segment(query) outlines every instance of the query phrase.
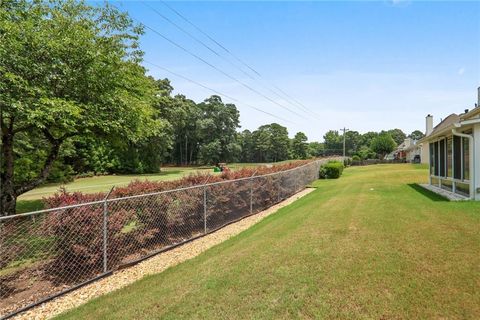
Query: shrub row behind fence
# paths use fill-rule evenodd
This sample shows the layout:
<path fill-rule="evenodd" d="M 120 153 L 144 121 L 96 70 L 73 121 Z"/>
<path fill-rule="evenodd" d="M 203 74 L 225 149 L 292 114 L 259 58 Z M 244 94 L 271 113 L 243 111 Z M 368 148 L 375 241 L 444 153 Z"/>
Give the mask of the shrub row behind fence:
<path fill-rule="evenodd" d="M 49 209 L 33 213 L 0 218 L 0 316 L 23 308 L 103 275 L 122 266 L 131 264 L 167 248 L 213 231 L 227 224 L 265 209 L 298 192 L 318 177 L 319 167 L 323 161 L 315 161 L 289 170 L 233 180 L 213 179 L 217 182 L 171 190 L 159 191 L 147 194 L 108 199 L 104 193 L 87 197 L 98 198 L 105 196 L 104 200 Z M 74 202 L 85 199 L 84 195 L 76 193 L 59 202 L 59 195 L 46 201 L 49 206 Z M 226 174 L 234 178 L 246 173 L 232 172 Z M 151 185 L 147 190 L 154 190 L 160 185 Z M 127 193 L 125 189 L 119 189 L 116 194 Z"/>

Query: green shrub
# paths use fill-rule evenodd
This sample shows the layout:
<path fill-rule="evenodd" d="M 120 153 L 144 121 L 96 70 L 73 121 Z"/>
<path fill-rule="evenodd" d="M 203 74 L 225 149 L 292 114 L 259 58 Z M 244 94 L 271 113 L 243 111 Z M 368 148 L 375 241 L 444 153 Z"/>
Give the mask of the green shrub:
<path fill-rule="evenodd" d="M 352 160 L 353 161 L 361 161 L 361 158 L 357 155 L 353 155 Z"/>
<path fill-rule="evenodd" d="M 347 167 L 351 165 L 352 161 L 352 159 L 350 158 L 345 158 L 343 162 L 345 168 L 346 167 Z"/>
<path fill-rule="evenodd" d="M 339 178 L 342 174 L 343 173 L 344 165 L 342 162 L 338 161 L 329 161 L 329 162 L 321 166 L 319 174 L 320 179 L 335 179 Z"/>
<path fill-rule="evenodd" d="M 74 179 L 74 173 L 75 173 L 73 169 L 70 165 L 59 162 L 61 161 L 56 161 L 51 168 L 51 169 L 47 178 L 47 182 L 58 182 L 65 183 L 72 182 Z"/>

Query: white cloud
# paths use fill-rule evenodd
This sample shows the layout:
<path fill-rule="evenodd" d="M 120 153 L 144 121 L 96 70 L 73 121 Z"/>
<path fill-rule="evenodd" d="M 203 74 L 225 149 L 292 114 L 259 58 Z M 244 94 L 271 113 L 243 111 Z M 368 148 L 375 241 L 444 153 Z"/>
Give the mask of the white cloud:
<path fill-rule="evenodd" d="M 412 0 L 390 0 L 390 3 L 392 6 L 403 7 L 410 5 L 411 1 Z"/>

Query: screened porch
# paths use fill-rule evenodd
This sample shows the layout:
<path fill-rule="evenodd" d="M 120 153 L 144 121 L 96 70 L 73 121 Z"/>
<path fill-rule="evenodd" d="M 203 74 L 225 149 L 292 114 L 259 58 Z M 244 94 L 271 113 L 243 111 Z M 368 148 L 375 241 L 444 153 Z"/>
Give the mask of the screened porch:
<path fill-rule="evenodd" d="M 471 175 L 470 168 L 471 148 L 469 139 L 454 135 L 441 137 L 435 141 L 429 143 L 430 165 L 430 184 L 450 192 L 463 196 L 470 197 L 470 183 Z M 466 134 L 472 134 L 471 130 L 463 132 Z"/>

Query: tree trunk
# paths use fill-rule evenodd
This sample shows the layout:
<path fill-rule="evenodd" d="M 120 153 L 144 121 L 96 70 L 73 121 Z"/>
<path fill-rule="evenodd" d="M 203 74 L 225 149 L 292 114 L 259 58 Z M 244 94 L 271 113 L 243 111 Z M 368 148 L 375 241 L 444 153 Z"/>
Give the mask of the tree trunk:
<path fill-rule="evenodd" d="M 15 214 L 16 210 L 16 203 L 17 197 L 14 190 L 13 185 L 9 184 L 8 187 L 2 180 L 2 187 L 0 201 L 0 216 Z"/>
<path fill-rule="evenodd" d="M 0 186 L 1 190 L 0 195 L 0 216 L 14 214 L 16 207 L 16 200 L 17 196 L 15 192 L 13 177 L 14 164 L 13 145 L 13 138 L 14 134 L 13 129 L 13 122 L 11 119 L 9 125 L 5 125 L 2 118 L 2 151 L 3 163 L 0 176 Z"/>
<path fill-rule="evenodd" d="M 4 163 L 1 172 L 0 212 L 0 216 L 5 215 L 11 215 L 16 213 L 16 201 L 18 196 L 33 189 L 45 181 L 55 160 L 57 159 L 61 144 L 67 136 L 60 139 L 56 139 L 46 130 L 44 130 L 44 135 L 51 145 L 50 151 L 46 159 L 43 167 L 37 178 L 21 185 L 15 185 L 14 174 L 13 135 L 14 137 L 13 125 L 8 128 L 2 127 L 2 155 L 4 158 Z"/>

